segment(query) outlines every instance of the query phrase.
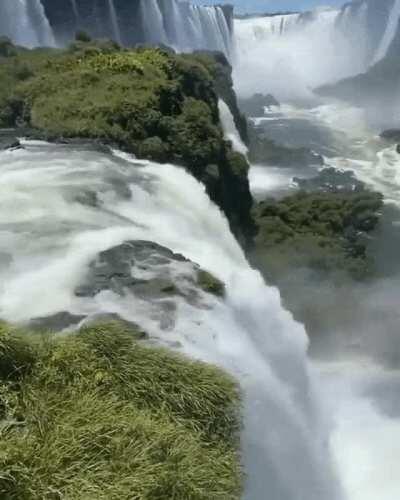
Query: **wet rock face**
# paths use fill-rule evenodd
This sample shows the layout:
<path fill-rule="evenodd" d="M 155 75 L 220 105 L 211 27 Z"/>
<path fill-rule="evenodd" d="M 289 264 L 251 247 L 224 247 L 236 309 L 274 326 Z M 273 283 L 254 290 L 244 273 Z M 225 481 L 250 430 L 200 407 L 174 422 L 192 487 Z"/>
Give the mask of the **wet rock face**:
<path fill-rule="evenodd" d="M 143 298 L 161 298 L 174 292 L 176 288 L 169 270 L 170 263 L 189 263 L 182 255 L 176 254 L 164 247 L 152 242 L 142 241 L 129 241 L 100 253 L 95 261 L 90 264 L 88 272 L 81 285 L 76 288 L 75 293 L 77 297 L 93 297 L 103 291 L 109 290 L 119 295 L 124 296 L 128 290 Z"/>
<path fill-rule="evenodd" d="M 173 296 L 181 296 L 193 305 L 197 305 L 199 290 L 218 296 L 224 296 L 224 285 L 216 278 L 180 254 L 176 254 L 169 249 L 151 241 L 128 241 L 100 253 L 96 259 L 90 263 L 88 271 L 82 282 L 75 290 L 75 295 L 79 297 L 93 297 L 104 291 L 111 291 L 120 296 L 126 296 L 129 292 L 144 300 L 164 299 Z"/>
<path fill-rule="evenodd" d="M 152 305 L 162 330 L 171 330 L 175 324 L 179 300 L 184 300 L 187 304 L 200 309 L 210 307 L 212 303 L 206 299 L 207 295 L 223 298 L 225 291 L 225 285 L 212 275 L 181 255 L 173 252 L 167 248 L 150 241 L 137 241 L 125 242 L 102 252 L 90 263 L 86 274 L 82 276 L 81 282 L 75 289 L 76 297 L 88 300 L 103 292 L 111 292 L 128 300 L 139 300 Z M 101 313 L 88 314 L 90 315 L 61 311 L 46 317 L 33 318 L 28 327 L 38 331 L 57 331 L 73 329 L 83 324 L 92 324 L 98 322 L 119 321 L 135 327 L 136 331 L 145 336 L 137 324 L 121 318 L 118 314 L 105 310 Z"/>
<path fill-rule="evenodd" d="M 19 141 L 15 130 L 13 129 L 0 129 L 0 150 L 20 148 L 22 147 Z"/>

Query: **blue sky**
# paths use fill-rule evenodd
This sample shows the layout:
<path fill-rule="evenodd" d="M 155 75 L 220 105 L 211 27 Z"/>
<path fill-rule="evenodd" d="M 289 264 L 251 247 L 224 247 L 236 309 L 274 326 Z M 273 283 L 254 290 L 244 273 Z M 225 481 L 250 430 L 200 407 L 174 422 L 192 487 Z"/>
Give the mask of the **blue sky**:
<path fill-rule="evenodd" d="M 227 3 L 234 4 L 237 11 L 240 12 L 270 12 L 288 10 L 306 10 L 318 6 L 326 5 L 335 6 L 340 6 L 344 4 L 346 0 L 194 0 L 200 4 L 206 4 Z"/>

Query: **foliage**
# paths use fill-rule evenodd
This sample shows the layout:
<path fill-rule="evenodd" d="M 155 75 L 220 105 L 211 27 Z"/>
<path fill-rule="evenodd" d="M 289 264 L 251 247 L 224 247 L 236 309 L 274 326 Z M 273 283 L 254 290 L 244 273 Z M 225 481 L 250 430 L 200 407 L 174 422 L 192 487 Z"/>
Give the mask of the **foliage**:
<path fill-rule="evenodd" d="M 83 42 L 86 43 L 91 42 L 91 38 L 89 34 L 82 30 L 80 30 L 76 32 L 75 36 L 75 40 L 79 42 Z"/>
<path fill-rule="evenodd" d="M 281 273 L 285 274 L 292 268 L 307 267 L 323 273 L 347 273 L 354 278 L 363 279 L 372 272 L 371 263 L 368 257 L 364 234 L 373 230 L 378 222 L 378 212 L 382 206 L 382 196 L 378 193 L 364 191 L 360 192 L 325 192 L 309 193 L 301 192 L 278 201 L 267 200 L 257 205 L 253 212 L 258 226 L 256 241 L 255 259 L 263 261 L 262 267 L 269 266 L 276 279 Z"/>
<path fill-rule="evenodd" d="M 12 366 L 29 366 L 29 370 L 5 371 L 0 372 L 0 430 L 2 441 L 0 456 L 0 497 L 12 500 L 37 500 L 61 498 L 78 499 L 196 500 L 239 499 L 240 481 L 237 451 L 237 389 L 232 380 L 216 368 L 188 360 L 164 350 L 146 347 L 135 341 L 127 326 L 119 323 L 86 327 L 75 335 L 33 337 L 12 332 L 4 325 L 0 332 L 0 366 L 12 359 Z"/>

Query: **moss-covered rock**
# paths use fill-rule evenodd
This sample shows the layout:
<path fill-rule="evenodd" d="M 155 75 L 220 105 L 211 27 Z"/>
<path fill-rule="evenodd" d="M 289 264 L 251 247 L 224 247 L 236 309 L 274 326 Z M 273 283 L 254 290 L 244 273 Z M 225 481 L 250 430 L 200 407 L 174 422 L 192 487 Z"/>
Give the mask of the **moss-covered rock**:
<path fill-rule="evenodd" d="M 223 282 L 222 282 L 210 273 L 204 270 L 199 270 L 197 274 L 197 283 L 201 289 L 208 293 L 221 297 L 223 297 L 225 293 L 225 286 Z"/>
<path fill-rule="evenodd" d="M 218 96 L 224 80 L 224 91 L 232 106 L 237 107 L 230 74 L 232 68 L 216 54 L 177 55 L 160 49 L 142 48 L 134 50 L 122 49 L 113 42 L 86 40 L 81 36 L 67 50 L 45 49 L 28 50 L 16 49 L 15 57 L 3 57 L 0 66 L 0 127 L 25 126 L 34 130 L 34 136 L 50 140 L 77 138 L 93 139 L 113 144 L 140 157 L 161 162 L 169 162 L 183 165 L 199 180 L 205 183 L 210 196 L 225 212 L 234 232 L 244 243 L 250 240 L 253 233 L 250 212 L 252 203 L 247 176 L 236 174 L 236 160 L 232 155 L 231 145 L 224 140 L 218 113 Z M 210 179 L 208 165 L 217 165 L 220 174 Z"/>
<path fill-rule="evenodd" d="M 16 367 L 29 352 L 30 373 L 19 370 L 17 378 L 4 371 L 0 371 L 0 424 L 2 443 L 0 454 L 0 498 L 19 500 L 39 500 L 55 498 L 92 499 L 114 499 L 163 500 L 169 498 L 180 500 L 238 499 L 240 495 L 240 470 L 237 450 L 238 416 L 237 412 L 238 392 L 235 383 L 218 369 L 189 360 L 161 349 L 150 348 L 135 341 L 129 325 L 112 323 L 87 327 L 75 335 L 64 337 L 32 337 L 11 332 L 3 325 L 0 331 L 0 367 L 11 358 Z"/>

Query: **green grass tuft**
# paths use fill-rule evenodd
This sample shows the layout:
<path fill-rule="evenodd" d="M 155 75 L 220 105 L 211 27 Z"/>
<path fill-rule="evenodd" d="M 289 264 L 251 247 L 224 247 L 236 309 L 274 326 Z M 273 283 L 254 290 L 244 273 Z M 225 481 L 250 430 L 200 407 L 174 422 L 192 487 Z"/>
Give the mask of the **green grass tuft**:
<path fill-rule="evenodd" d="M 197 500 L 231 500 L 240 498 L 240 470 L 237 450 L 238 422 L 238 392 L 235 383 L 217 368 L 192 361 L 162 349 L 150 348 L 136 342 L 129 328 L 118 323 L 88 327 L 71 336 L 23 336 L 3 326 L 0 332 L 0 366 L 7 364 L 13 368 L 0 371 L 0 498 L 10 500 L 74 499 Z"/>

